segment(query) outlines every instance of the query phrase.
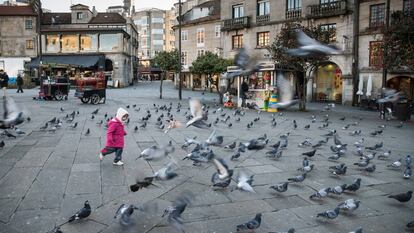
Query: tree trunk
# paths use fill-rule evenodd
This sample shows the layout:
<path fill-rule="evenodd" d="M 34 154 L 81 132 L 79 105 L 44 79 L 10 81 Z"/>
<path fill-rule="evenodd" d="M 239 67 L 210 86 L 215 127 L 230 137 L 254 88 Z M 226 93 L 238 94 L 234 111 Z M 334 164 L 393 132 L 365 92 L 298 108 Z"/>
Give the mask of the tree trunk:
<path fill-rule="evenodd" d="M 160 99 L 162 99 L 162 91 L 163 89 L 162 88 L 164 76 L 166 76 L 166 72 L 163 72 L 160 79 Z"/>
<path fill-rule="evenodd" d="M 223 95 L 220 91 L 219 84 L 217 81 L 216 89 L 219 96 L 219 103 L 222 104 L 223 104 Z"/>
<path fill-rule="evenodd" d="M 297 72 L 297 80 L 298 84 L 297 84 L 299 99 L 300 99 L 299 104 L 299 110 L 302 111 L 306 111 L 306 73 L 303 71 L 299 72 Z"/>

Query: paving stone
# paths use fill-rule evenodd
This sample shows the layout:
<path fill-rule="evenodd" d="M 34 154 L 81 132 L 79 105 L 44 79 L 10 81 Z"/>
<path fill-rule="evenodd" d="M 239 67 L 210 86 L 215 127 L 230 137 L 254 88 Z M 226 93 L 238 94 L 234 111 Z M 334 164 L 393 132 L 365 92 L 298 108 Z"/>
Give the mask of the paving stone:
<path fill-rule="evenodd" d="M 36 177 L 40 169 L 39 167 L 29 167 L 27 168 L 15 168 L 8 173 L 0 182 L 0 198 L 9 198 L 22 197 L 26 192 Z"/>
<path fill-rule="evenodd" d="M 56 209 L 47 209 L 45 210 L 32 210 L 18 211 L 15 213 L 10 221 L 10 225 L 11 225 L 23 232 L 40 233 L 48 232 L 54 228 L 55 224 L 55 216 L 60 212 Z"/>
<path fill-rule="evenodd" d="M 1 205 L 0 212 L 0 221 L 5 223 L 8 222 L 12 214 L 13 214 L 21 200 L 20 198 L 0 198 L 0 207 Z"/>
<path fill-rule="evenodd" d="M 292 208 L 304 206 L 311 205 L 311 203 L 305 199 L 302 198 L 296 195 L 290 196 L 284 196 L 280 195 L 280 196 L 274 198 L 264 199 L 264 201 L 265 201 L 271 205 L 274 209 L 279 210 Z"/>
<path fill-rule="evenodd" d="M 24 155 L 33 147 L 31 146 L 14 146 L 14 147 L 9 150 L 9 151 L 5 153 L 0 156 L 1 160 L 1 163 L 4 165 L 13 165 L 17 162 L 24 157 Z"/>
<path fill-rule="evenodd" d="M 101 191 L 101 180 L 99 171 L 91 172 L 83 172 L 79 171 L 81 172 L 71 172 L 68 183 L 66 192 L 70 194 L 87 194 L 100 193 Z"/>
<path fill-rule="evenodd" d="M 26 154 L 20 161 L 15 164 L 15 167 L 28 167 L 35 166 L 42 167 L 51 154 L 54 149 L 55 148 L 47 147 L 42 147 L 38 148 L 33 148 L 29 150 Z"/>
<path fill-rule="evenodd" d="M 281 172 L 281 170 L 271 165 L 264 165 L 260 166 L 249 166 L 246 168 L 256 174 L 264 173 Z"/>
<path fill-rule="evenodd" d="M 105 225 L 94 221 L 86 220 L 85 220 L 80 221 L 75 224 L 65 224 L 62 226 L 61 227 L 62 232 L 76 232 L 91 233 L 100 232 L 106 227 Z"/>

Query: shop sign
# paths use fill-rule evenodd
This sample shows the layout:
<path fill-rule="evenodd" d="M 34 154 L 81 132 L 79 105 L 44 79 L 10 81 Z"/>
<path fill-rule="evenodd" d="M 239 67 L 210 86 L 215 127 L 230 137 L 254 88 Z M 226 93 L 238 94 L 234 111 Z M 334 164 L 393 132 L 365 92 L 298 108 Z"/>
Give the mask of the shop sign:
<path fill-rule="evenodd" d="M 273 63 L 264 63 L 260 65 L 260 71 L 268 71 L 275 70 L 275 64 Z"/>

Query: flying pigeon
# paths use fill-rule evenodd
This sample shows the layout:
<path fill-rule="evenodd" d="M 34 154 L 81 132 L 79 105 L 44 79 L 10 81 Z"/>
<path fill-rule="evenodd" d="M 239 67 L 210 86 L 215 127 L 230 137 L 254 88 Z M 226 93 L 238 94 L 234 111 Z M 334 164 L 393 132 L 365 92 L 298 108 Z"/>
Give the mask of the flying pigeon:
<path fill-rule="evenodd" d="M 236 188 L 237 189 L 243 191 L 245 191 L 255 193 L 255 192 L 251 185 L 252 185 L 253 179 L 253 175 L 249 177 L 244 173 L 240 173 L 239 177 L 238 178 L 238 182 Z"/>
<path fill-rule="evenodd" d="M 211 180 L 213 184 L 214 187 L 219 187 L 224 188 L 228 186 L 230 184 L 232 175 L 233 175 L 233 170 L 229 170 L 228 167 L 228 166 L 223 159 L 218 158 L 214 158 L 213 161 L 214 164 L 217 170 L 212 176 Z"/>
<path fill-rule="evenodd" d="M 116 218 L 120 215 L 121 216 L 120 221 L 121 224 L 123 225 L 127 225 L 131 224 L 131 215 L 133 214 L 134 210 L 139 210 L 140 208 L 134 205 L 130 204 L 121 204 L 121 205 L 116 212 L 114 218 Z"/>
<path fill-rule="evenodd" d="M 143 181 L 141 181 L 137 179 L 135 184 L 130 185 L 130 189 L 132 192 L 136 192 L 143 188 L 145 188 L 151 185 L 153 185 L 153 183 L 152 183 L 154 179 L 153 177 L 145 177 Z"/>
<path fill-rule="evenodd" d="M 25 119 L 23 111 L 19 110 L 16 104 L 12 98 L 4 96 L 3 101 L 4 114 L 4 119 L 0 119 L 0 128 L 3 129 L 11 128 L 13 126 L 19 125 L 23 123 Z"/>
<path fill-rule="evenodd" d="M 213 129 L 213 131 L 209 137 L 206 141 L 207 145 L 220 146 L 223 142 L 223 136 L 218 136 L 215 129 L 214 131 Z"/>
<path fill-rule="evenodd" d="M 191 114 L 193 118 L 186 123 L 186 127 L 193 126 L 198 128 L 207 129 L 211 127 L 211 124 L 208 124 L 204 121 L 207 120 L 207 115 L 204 113 L 203 112 L 200 101 L 195 99 L 190 99 L 189 102 Z"/>
<path fill-rule="evenodd" d="M 69 218 L 68 222 L 74 222 L 72 221 L 83 219 L 88 217 L 91 213 L 91 207 L 88 200 L 87 199 L 84 203 L 84 207 L 81 209 L 75 214 Z"/>
<path fill-rule="evenodd" d="M 328 55 L 340 54 L 342 52 L 335 47 L 336 46 L 330 45 L 325 45 L 312 38 L 307 35 L 301 30 L 297 30 L 296 35 L 297 41 L 300 47 L 296 48 L 287 50 L 287 53 L 293 56 L 302 57 L 316 57 Z"/>
<path fill-rule="evenodd" d="M 183 220 L 181 216 L 181 214 L 185 211 L 186 207 L 190 204 L 193 196 L 190 192 L 184 191 L 173 203 L 173 204 L 166 209 L 165 210 L 162 216 L 163 217 L 167 215 L 168 215 L 168 223 L 179 231 L 184 233 L 184 230 L 182 224 L 183 224 Z"/>

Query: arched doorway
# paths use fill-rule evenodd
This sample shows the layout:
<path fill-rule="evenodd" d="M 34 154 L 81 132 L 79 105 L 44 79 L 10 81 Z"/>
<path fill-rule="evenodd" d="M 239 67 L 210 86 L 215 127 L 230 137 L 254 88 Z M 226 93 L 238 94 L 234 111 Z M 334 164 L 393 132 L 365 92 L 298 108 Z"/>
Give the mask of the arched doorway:
<path fill-rule="evenodd" d="M 342 103 L 342 72 L 338 65 L 331 63 L 326 63 L 318 67 L 315 73 L 314 88 L 314 100 L 322 102 L 333 102 Z"/>
<path fill-rule="evenodd" d="M 395 89 L 395 90 L 403 92 L 409 100 L 412 100 L 414 96 L 414 81 L 411 80 L 413 79 L 407 76 L 398 76 L 393 78 L 392 78 L 387 81 L 386 85 L 388 88 Z"/>

